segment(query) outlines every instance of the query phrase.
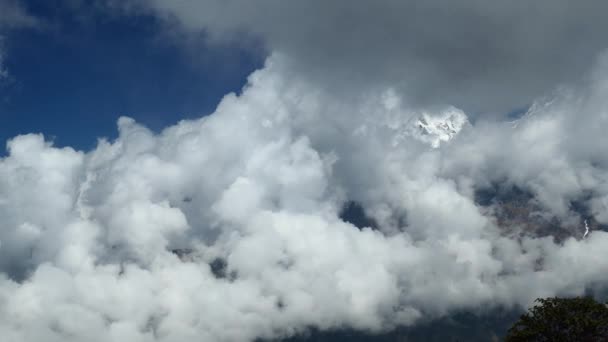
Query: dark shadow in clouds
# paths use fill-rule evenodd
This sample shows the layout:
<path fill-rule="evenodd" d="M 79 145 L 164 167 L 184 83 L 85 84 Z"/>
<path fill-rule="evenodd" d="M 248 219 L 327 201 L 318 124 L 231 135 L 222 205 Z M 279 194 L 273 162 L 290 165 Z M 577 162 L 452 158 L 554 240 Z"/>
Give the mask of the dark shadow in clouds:
<path fill-rule="evenodd" d="M 163 1 L 132 0 L 127 2 L 153 10 L 161 17 L 175 19 L 188 31 L 206 30 L 216 37 L 225 37 L 236 31 L 252 32 L 266 42 L 270 50 L 289 56 L 291 69 L 322 86 L 344 92 L 363 92 L 374 87 L 393 86 L 413 104 L 428 107 L 435 105 L 454 105 L 468 113 L 495 114 L 503 115 L 529 104 L 536 98 L 550 94 L 554 88 L 564 84 L 577 83 L 600 53 L 607 48 L 605 33 L 608 28 L 604 15 L 608 10 L 606 1 L 590 0 L 575 2 L 566 0 L 516 1 L 495 2 L 474 0 L 453 1 L 447 0 L 403 1 L 388 0 L 366 1 L 337 0 L 328 2 L 319 0 L 288 2 L 272 0 L 248 1 Z"/>
<path fill-rule="evenodd" d="M 373 219 L 366 215 L 363 207 L 358 203 L 353 201 L 349 201 L 344 205 L 340 214 L 340 218 L 344 221 L 350 223 L 354 225 L 360 229 L 367 228 L 378 229 L 378 225 Z"/>

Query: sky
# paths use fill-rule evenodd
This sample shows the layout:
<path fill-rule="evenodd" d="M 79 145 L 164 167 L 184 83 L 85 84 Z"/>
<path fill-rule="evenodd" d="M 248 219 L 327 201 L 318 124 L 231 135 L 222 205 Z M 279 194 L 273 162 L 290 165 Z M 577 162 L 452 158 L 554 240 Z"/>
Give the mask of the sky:
<path fill-rule="evenodd" d="M 10 79 L 3 82 L 1 107 L 2 123 L 0 139 L 4 142 L 15 135 L 34 132 L 43 133 L 59 146 L 73 146 L 79 149 L 92 149 L 97 142 L 97 137 L 116 138 L 115 122 L 122 115 L 128 115 L 157 131 L 180 120 L 210 114 L 224 94 L 240 90 L 246 80 L 247 75 L 260 66 L 263 61 L 258 52 L 227 45 L 219 48 L 208 48 L 199 38 L 196 54 L 163 36 L 163 25 L 153 16 L 121 16 L 110 12 L 79 7 L 64 1 L 32 1 L 22 5 L 37 22 L 36 26 L 16 28 L 6 35 L 3 42 L 5 68 L 10 71 Z"/>
<path fill-rule="evenodd" d="M 476 0 L 279 1 L 145 0 L 48 1 L 0 0 L 0 137 L 7 145 L 0 161 L 0 335 L 9 342 L 58 341 L 286 341 L 354 336 L 365 341 L 391 340 L 397 336 L 423 340 L 429 330 L 449 334 L 450 321 L 473 323 L 466 340 L 489 340 L 503 336 L 509 319 L 541 297 L 591 294 L 604 298 L 608 287 L 608 165 L 608 55 L 606 1 L 520 0 L 499 3 Z"/>

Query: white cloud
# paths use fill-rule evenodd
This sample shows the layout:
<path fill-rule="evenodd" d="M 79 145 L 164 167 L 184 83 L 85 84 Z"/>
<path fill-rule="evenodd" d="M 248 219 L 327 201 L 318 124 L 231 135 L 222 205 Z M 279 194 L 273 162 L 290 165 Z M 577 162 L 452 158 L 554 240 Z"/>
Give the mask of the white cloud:
<path fill-rule="evenodd" d="M 323 329 L 347 327 L 377 331 L 463 310 L 527 304 L 538 296 L 577 294 L 608 285 L 608 263 L 602 256 L 608 245 L 608 233 L 596 229 L 600 223 L 608 223 L 608 178 L 606 94 L 608 87 L 605 58 L 598 58 L 593 71 L 583 73 L 604 47 L 605 20 L 588 15 L 602 12 L 603 5 L 566 9 L 563 1 L 537 12 L 521 5 L 485 5 L 471 1 L 455 6 L 451 15 L 443 12 L 444 1 L 432 1 L 416 7 L 391 1 L 345 6 L 312 1 L 288 6 L 272 1 L 215 5 L 208 2 L 153 2 L 146 5 L 190 30 L 207 29 L 214 38 L 224 39 L 240 29 L 262 37 L 272 52 L 265 67 L 251 75 L 242 95 L 228 94 L 210 117 L 177 123 L 157 135 L 127 117 L 118 121 L 119 138 L 86 152 L 54 147 L 39 135 L 23 135 L 8 141 L 8 156 L 0 160 L 0 334 L 6 341 L 243 341 L 294 334 L 311 326 Z M 533 201 L 523 204 L 566 225 L 581 225 L 576 233 L 559 241 L 529 233 L 519 237 L 517 222 L 500 222 L 500 203 L 485 208 L 475 203 L 475 190 L 498 183 L 513 185 L 531 194 Z M 468 121 L 465 112 L 451 105 L 488 110 L 516 106 L 533 100 L 531 110 L 514 124 L 469 114 L 477 120 Z M 340 208 L 348 201 L 357 201 L 378 224 L 378 230 L 360 229 L 339 219 Z M 0 1 L 0 27 L 32 25 L 16 1 Z M 593 228 L 584 241 L 582 219 L 571 207 L 572 200 L 582 202 Z M 544 99 L 536 97 L 563 81 L 572 82 Z M 211 264 L 219 259 L 226 263 L 221 277 Z M 419 12 L 428 13 L 435 22 L 417 22 Z M 587 35 L 570 51 L 578 32 Z M 577 25 L 581 16 L 589 17 L 585 26 Z"/>
<path fill-rule="evenodd" d="M 358 98 L 340 98 L 291 73 L 289 61 L 275 53 L 262 70 L 255 72 L 241 95 L 228 94 L 211 116 L 179 123 L 156 135 L 127 117 L 118 120 L 119 136 L 115 142 L 101 141 L 96 149 L 86 153 L 52 146 L 39 135 L 18 136 L 8 143 L 9 155 L 0 162 L 0 268 L 6 276 L 0 276 L 0 335 L 9 341 L 182 341 L 186 340 L 241 341 L 292 334 L 310 326 L 326 329 L 348 326 L 359 329 L 380 330 L 464 309 L 528 303 L 538 296 L 582 293 L 587 286 L 607 285 L 608 263 L 601 255 L 608 246 L 608 233 L 594 230 L 583 240 L 568 238 L 560 245 L 548 238 L 533 237 L 513 238 L 503 233 L 491 215 L 473 202 L 473 188 L 497 181 L 511 182 L 534 193 L 547 213 L 569 216 L 567 200 L 591 192 L 591 207 L 596 220 L 604 223 L 608 161 L 600 147 L 604 145 L 605 74 L 601 65 L 587 85 L 559 96 L 548 106 L 539 105 L 514 128 L 505 122 L 480 122 L 463 128 L 456 136 L 436 149 L 402 132 L 421 115 L 398 96 L 387 106 L 387 89 L 370 90 Z M 359 229 L 339 219 L 339 211 L 346 200 L 358 201 L 379 224 L 379 230 Z M 216 277 L 209 264 L 218 257 L 226 261 L 225 277 Z M 193 250 L 180 259 L 171 249 Z"/>

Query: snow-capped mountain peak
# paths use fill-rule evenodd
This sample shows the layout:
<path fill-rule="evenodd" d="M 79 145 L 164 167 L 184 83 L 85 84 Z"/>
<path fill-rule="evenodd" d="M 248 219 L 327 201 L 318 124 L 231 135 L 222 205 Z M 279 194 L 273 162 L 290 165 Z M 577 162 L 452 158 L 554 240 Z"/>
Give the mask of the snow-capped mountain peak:
<path fill-rule="evenodd" d="M 446 110 L 441 112 L 432 114 L 425 112 L 415 119 L 410 127 L 410 135 L 416 139 L 427 143 L 434 148 L 438 148 L 442 142 L 446 142 L 450 140 L 461 131 L 464 126 L 468 124 L 468 118 L 464 112 L 454 107 L 451 107 Z"/>

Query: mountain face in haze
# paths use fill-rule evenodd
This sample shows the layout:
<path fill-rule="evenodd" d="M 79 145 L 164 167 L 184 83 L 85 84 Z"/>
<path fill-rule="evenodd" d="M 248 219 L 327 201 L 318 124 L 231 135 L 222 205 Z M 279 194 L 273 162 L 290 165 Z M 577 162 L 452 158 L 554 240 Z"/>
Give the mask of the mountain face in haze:
<path fill-rule="evenodd" d="M 495 184 L 487 188 L 479 189 L 475 194 L 475 201 L 484 213 L 494 219 L 505 235 L 512 235 L 536 237 L 552 237 L 557 243 L 562 243 L 569 238 L 582 239 L 591 231 L 599 230 L 608 232 L 608 226 L 600 223 L 595 220 L 581 200 L 570 202 L 570 216 L 563 218 L 549 214 L 543 209 L 531 193 L 515 186 L 500 184 Z"/>

